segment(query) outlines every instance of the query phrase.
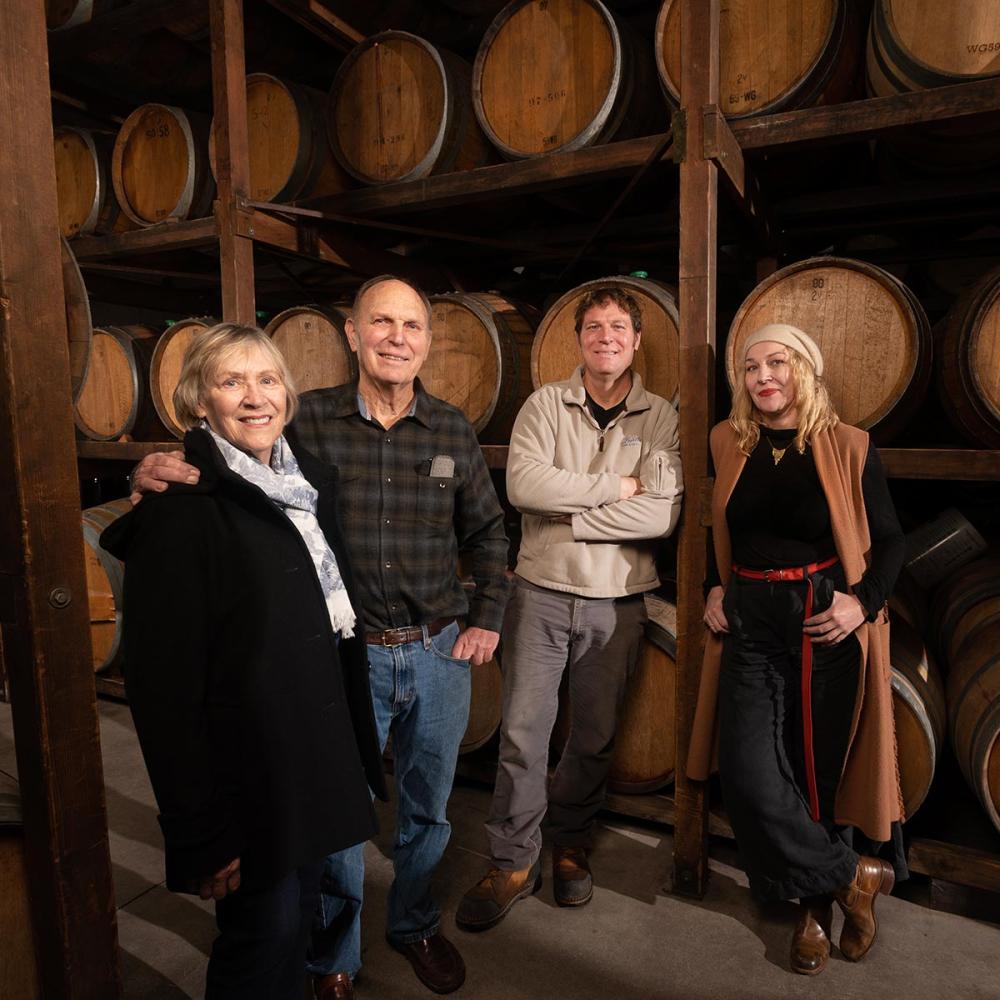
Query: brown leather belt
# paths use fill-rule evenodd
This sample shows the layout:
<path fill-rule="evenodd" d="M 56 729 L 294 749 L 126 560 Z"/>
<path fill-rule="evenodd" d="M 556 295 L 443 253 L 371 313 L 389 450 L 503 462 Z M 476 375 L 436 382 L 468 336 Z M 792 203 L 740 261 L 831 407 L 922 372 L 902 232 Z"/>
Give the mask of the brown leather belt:
<path fill-rule="evenodd" d="M 391 647 L 423 639 L 423 626 L 407 626 L 378 631 L 366 631 L 365 636 L 367 644 Z M 455 617 L 443 617 L 428 623 L 426 627 L 429 636 L 435 636 L 455 621 Z"/>
<path fill-rule="evenodd" d="M 818 823 L 820 816 L 814 754 L 811 687 L 812 673 L 812 644 L 809 635 L 803 632 L 801 650 L 801 705 L 803 729 L 803 749 L 811 818 Z M 803 566 L 762 570 L 753 570 L 733 564 L 732 572 L 740 577 L 771 582 L 792 581 L 805 581 L 807 585 L 804 607 L 804 620 L 812 616 L 813 594 L 812 574 L 835 564 L 838 560 L 837 555 L 822 561 Z"/>

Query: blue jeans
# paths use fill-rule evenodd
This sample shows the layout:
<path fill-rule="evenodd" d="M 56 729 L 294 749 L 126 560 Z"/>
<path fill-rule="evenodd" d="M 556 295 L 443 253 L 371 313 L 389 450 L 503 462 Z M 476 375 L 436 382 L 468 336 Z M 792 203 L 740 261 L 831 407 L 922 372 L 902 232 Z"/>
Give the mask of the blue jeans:
<path fill-rule="evenodd" d="M 388 900 L 387 937 L 395 944 L 411 943 L 434 935 L 440 927 L 440 910 L 431 897 L 431 881 L 451 835 L 445 811 L 453 782 L 459 747 L 468 722 L 471 687 L 470 663 L 450 656 L 460 629 L 453 623 L 431 638 L 424 628 L 424 639 L 394 647 L 368 646 L 371 687 L 380 745 L 383 749 L 392 729 L 397 815 L 394 849 L 394 878 Z M 354 977 L 361 968 L 360 920 L 364 879 L 364 844 L 327 857 L 321 882 L 321 896 L 306 967 L 316 976 L 345 971 Z"/>

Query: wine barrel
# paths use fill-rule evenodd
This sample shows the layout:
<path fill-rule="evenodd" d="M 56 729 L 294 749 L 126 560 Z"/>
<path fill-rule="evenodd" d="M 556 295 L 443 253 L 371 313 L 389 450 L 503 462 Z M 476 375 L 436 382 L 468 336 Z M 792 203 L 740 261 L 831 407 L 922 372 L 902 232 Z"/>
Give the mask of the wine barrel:
<path fill-rule="evenodd" d="M 353 183 L 333 156 L 326 133 L 325 120 L 325 96 L 322 92 L 263 73 L 253 73 L 246 77 L 246 91 L 249 149 L 249 179 L 251 200 L 263 202 L 285 202 L 307 197 L 336 194 L 349 189 Z M 209 156 L 212 173 L 216 177 L 214 127 L 209 138 Z"/>
<path fill-rule="evenodd" d="M 87 291 L 74 255 L 65 238 L 61 237 L 61 265 L 68 344 L 72 397 L 75 402 L 79 397 L 86 379 L 92 335 L 92 319 Z"/>
<path fill-rule="evenodd" d="M 508 443 L 514 420 L 523 402 L 531 392 L 530 355 L 536 317 L 530 309 L 515 305 L 497 294 L 484 292 L 431 296 L 433 348 L 421 372 L 421 379 L 428 391 L 461 409 L 485 443 Z"/>
<path fill-rule="evenodd" d="M 940 328 L 937 345 L 938 391 L 949 419 L 971 440 L 988 448 L 1000 448 L 1000 269 L 996 269 L 956 301 Z"/>
<path fill-rule="evenodd" d="M 907 534 L 905 540 L 904 570 L 926 592 L 983 553 L 987 548 L 987 543 L 972 524 L 956 508 L 948 508 L 931 521 L 926 522 Z"/>
<path fill-rule="evenodd" d="M 627 794 L 640 794 L 654 791 L 667 785 L 673 780 L 676 761 L 674 722 L 676 690 L 676 606 L 655 595 L 647 593 L 645 600 L 649 618 L 636 672 L 630 680 L 617 726 L 613 755 L 608 778 L 608 790 Z M 552 738 L 553 746 L 561 753 L 569 734 L 571 706 L 568 694 L 567 674 L 564 674 L 559 710 Z"/>
<path fill-rule="evenodd" d="M 490 741 L 498 731 L 501 723 L 503 689 L 502 674 L 498 658 L 495 657 L 480 666 L 471 666 L 471 695 L 469 720 L 459 748 L 459 754 L 469 753 L 480 748 Z"/>
<path fill-rule="evenodd" d="M 99 538 L 104 529 L 132 508 L 128 498 L 82 510 L 82 529 L 91 626 L 91 639 L 94 671 L 101 672 L 121 664 L 122 654 L 121 642 L 122 626 L 124 565 L 99 545 Z"/>
<path fill-rule="evenodd" d="M 455 55 L 405 31 L 387 31 L 367 38 L 346 56 L 332 84 L 328 112 L 328 134 L 335 157 L 350 175 L 368 185 L 419 179 L 430 175 L 474 168 L 489 162 L 491 150 L 474 119 L 469 96 L 469 66 Z"/>
<path fill-rule="evenodd" d="M 720 12 L 720 106 L 727 117 L 735 119 L 844 100 L 855 83 L 862 50 L 863 30 L 852 0 L 728 0 Z M 654 48 L 661 85 L 668 100 L 675 106 L 680 104 L 681 54 L 681 0 L 664 0 L 656 23 Z"/>
<path fill-rule="evenodd" d="M 968 634 L 989 622 L 1000 619 L 1000 559 L 987 557 L 970 562 L 949 578 L 935 591 L 933 603 L 932 633 L 939 656 L 949 670 L 958 658 L 960 646 Z"/>
<path fill-rule="evenodd" d="M 668 109 L 655 90 L 653 59 L 647 43 L 636 38 L 626 24 L 599 0 L 513 0 L 498 14 L 482 39 L 473 68 L 472 94 L 476 115 L 488 139 L 509 160 L 583 148 L 612 140 L 666 130 L 669 123 Z"/>
<path fill-rule="evenodd" d="M 905 816 L 908 820 L 916 813 L 929 791 L 944 742 L 946 726 L 946 708 L 944 688 L 939 671 L 916 629 L 904 620 L 895 617 L 892 624 L 890 645 L 891 683 L 900 777 Z"/>
<path fill-rule="evenodd" d="M 580 299 L 593 289 L 608 286 L 621 288 L 636 297 L 642 311 L 643 327 L 641 339 L 633 364 L 647 389 L 669 400 L 677 402 L 679 386 L 679 316 L 674 289 L 651 279 L 626 276 L 612 276 L 584 283 L 566 293 L 549 308 L 538 325 L 531 352 L 531 376 L 534 387 L 567 379 L 581 363 L 579 347 L 574 325 L 574 313 Z"/>
<path fill-rule="evenodd" d="M 150 226 L 168 219 L 199 218 L 210 212 L 215 190 L 209 167 L 207 151 L 209 123 L 205 116 L 162 104 L 146 104 L 133 111 L 124 122 L 115 140 L 112 159 L 112 179 L 116 197 L 124 212 L 140 226 Z"/>
<path fill-rule="evenodd" d="M 964 777 L 979 799 L 994 826 L 1000 831 L 1000 703 L 1000 618 L 993 614 L 973 623 L 961 623 L 952 643 L 954 654 L 950 662 L 947 687 L 950 729 L 954 751 Z"/>
<path fill-rule="evenodd" d="M 124 5 L 129 0 L 45 0 L 46 24 L 49 31 L 63 30 L 83 24 L 116 8 Z"/>
<path fill-rule="evenodd" d="M 112 134 L 77 127 L 61 126 L 54 129 L 54 147 L 58 210 L 60 231 L 64 237 L 126 230 L 134 227 L 117 202 L 110 176 L 110 167 L 114 138 Z"/>
<path fill-rule="evenodd" d="M 344 315 L 335 308 L 328 309 L 317 306 L 300 306 L 290 308 L 278 314 L 268 323 L 266 330 L 284 357 L 299 392 L 340 385 L 352 380 L 358 374 L 356 356 L 351 349 L 344 331 Z"/>
<path fill-rule="evenodd" d="M 887 271 L 861 261 L 838 257 L 814 257 L 783 268 L 758 285 L 742 304 L 731 325 L 725 350 L 727 374 L 731 388 L 743 376 L 743 345 L 749 335 L 767 323 L 782 322 L 799 327 L 816 340 L 824 357 L 824 379 L 837 413 L 844 422 L 870 430 L 883 442 L 905 425 L 924 399 L 930 375 L 931 342 L 930 329 L 925 313 L 913 294 Z"/>
<path fill-rule="evenodd" d="M 189 318 L 170 325 L 159 338 L 152 355 L 150 366 L 150 394 L 160 420 L 168 432 L 178 438 L 183 437 L 185 431 L 178 422 L 172 397 L 180 375 L 184 353 L 194 336 L 199 332 L 215 325 L 217 321 L 211 318 Z"/>
<path fill-rule="evenodd" d="M 116 440 L 127 434 L 134 439 L 160 440 L 169 435 L 158 417 L 149 392 L 149 372 L 157 337 L 155 330 L 145 326 L 135 325 L 123 327 L 110 326 L 94 329 L 87 375 L 83 388 L 74 408 L 74 419 L 77 429 L 83 437 L 101 441 Z"/>

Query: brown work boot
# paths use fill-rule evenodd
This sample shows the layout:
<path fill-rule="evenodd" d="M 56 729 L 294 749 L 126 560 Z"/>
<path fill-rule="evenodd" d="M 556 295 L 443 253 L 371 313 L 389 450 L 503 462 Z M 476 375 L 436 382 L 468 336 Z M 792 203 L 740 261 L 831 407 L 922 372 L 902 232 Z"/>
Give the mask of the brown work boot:
<path fill-rule="evenodd" d="M 464 894 L 456 913 L 456 923 L 460 928 L 470 931 L 482 931 L 494 926 L 501 921 L 516 902 L 537 892 L 541 887 L 540 861 L 536 859 L 535 863 L 526 869 L 506 870 L 491 866 L 482 880 Z"/>
<path fill-rule="evenodd" d="M 354 1000 L 355 995 L 351 978 L 348 973 L 339 972 L 332 974 L 314 978 L 313 983 L 314 997 L 318 1000 Z"/>
<path fill-rule="evenodd" d="M 807 897 L 800 899 L 800 917 L 792 938 L 790 963 L 793 971 L 805 975 L 817 975 L 825 968 L 831 949 L 832 897 L 828 896 Z"/>
<path fill-rule="evenodd" d="M 593 893 L 593 882 L 585 848 L 578 847 L 563 847 L 556 845 L 553 849 L 553 889 L 556 902 L 561 906 L 569 907 L 582 906 L 589 902 Z"/>
<path fill-rule="evenodd" d="M 889 895 L 893 890 L 895 877 L 893 869 L 886 861 L 861 855 L 853 880 L 847 885 L 835 891 L 834 896 L 843 912 L 845 920 L 840 940 L 840 950 L 849 961 L 858 961 L 868 952 L 875 940 L 878 927 L 873 907 L 879 893 Z"/>

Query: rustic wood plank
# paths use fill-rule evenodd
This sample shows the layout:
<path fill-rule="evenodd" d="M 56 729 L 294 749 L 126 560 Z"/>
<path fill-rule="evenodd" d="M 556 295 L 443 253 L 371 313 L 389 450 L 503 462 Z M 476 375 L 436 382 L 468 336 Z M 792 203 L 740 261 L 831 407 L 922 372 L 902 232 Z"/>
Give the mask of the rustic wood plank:
<path fill-rule="evenodd" d="M 702 108 L 703 157 L 712 161 L 724 172 L 740 199 L 746 196 L 745 178 L 745 169 L 742 151 L 727 121 L 717 105 L 708 105 Z"/>
<path fill-rule="evenodd" d="M 879 454 L 889 478 L 906 479 L 948 479 L 972 481 L 1000 481 L 1000 451 L 989 450 L 885 448 L 879 448 Z"/>
<path fill-rule="evenodd" d="M 82 556 L 65 313 L 63 308 L 51 113 L 48 90 L 44 5 L 37 0 L 28 4 L 0 4 L 0 170 L 9 195 L 0 201 L 0 566 L 4 589 L 14 598 L 4 613 L 4 657 L 10 685 L 17 766 L 22 785 L 25 844 L 38 972 L 43 996 L 66 998 L 121 997 L 116 922 L 90 643 L 86 579 Z"/>
<path fill-rule="evenodd" d="M 365 36 L 320 0 L 267 0 L 270 4 L 327 43 L 346 52 L 364 40 Z"/>
<path fill-rule="evenodd" d="M 250 177 L 243 19 L 243 0 L 210 0 L 210 18 L 213 88 L 215 168 L 218 196 L 215 205 L 215 216 L 219 233 L 223 320 L 248 325 L 255 325 L 255 297 L 253 263 L 253 242 L 240 225 L 241 217 L 247 214 Z"/>
<path fill-rule="evenodd" d="M 216 220 L 212 217 L 190 220 L 168 221 L 148 228 L 117 234 L 80 238 L 73 241 L 72 248 L 78 261 L 97 260 L 113 257 L 123 257 L 139 254 L 191 248 L 213 244 L 218 238 L 219 232 Z"/>
<path fill-rule="evenodd" d="M 699 484 L 708 477 L 708 430 L 714 410 L 714 374 L 718 184 L 718 167 L 704 156 L 705 145 L 703 107 L 719 103 L 719 0 L 682 0 L 682 45 L 685 56 L 681 81 L 681 100 L 686 122 L 686 146 L 680 168 L 680 258 L 679 267 L 680 367 L 686 374 L 681 381 L 680 426 L 682 464 L 689 497 L 682 511 L 678 552 L 676 755 L 675 801 L 677 813 L 675 825 L 673 891 L 701 897 L 707 886 L 708 783 L 691 781 L 684 771 L 691 735 L 699 685 L 704 637 L 701 584 L 706 571 L 707 535 L 697 500 Z"/>
<path fill-rule="evenodd" d="M 994 892 L 1000 892 L 1000 855 L 961 845 L 923 838 L 913 838 L 907 856 L 907 861 L 910 871 L 939 879 Z"/>

